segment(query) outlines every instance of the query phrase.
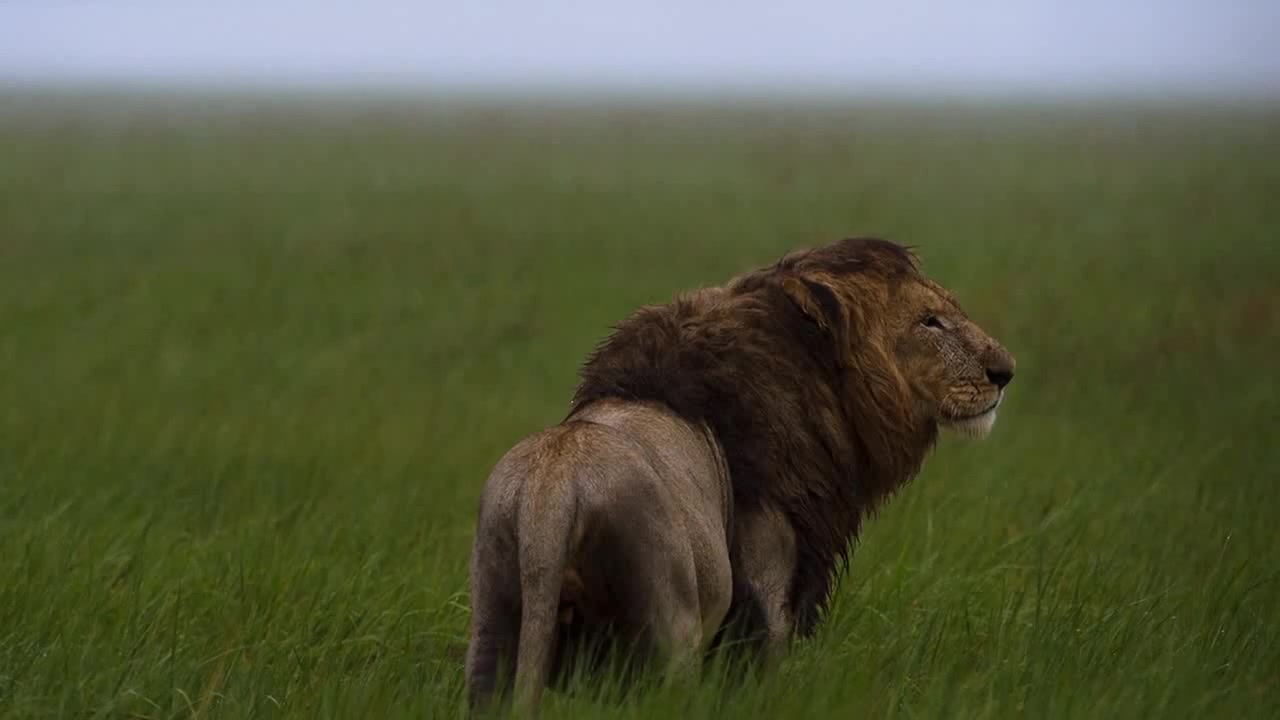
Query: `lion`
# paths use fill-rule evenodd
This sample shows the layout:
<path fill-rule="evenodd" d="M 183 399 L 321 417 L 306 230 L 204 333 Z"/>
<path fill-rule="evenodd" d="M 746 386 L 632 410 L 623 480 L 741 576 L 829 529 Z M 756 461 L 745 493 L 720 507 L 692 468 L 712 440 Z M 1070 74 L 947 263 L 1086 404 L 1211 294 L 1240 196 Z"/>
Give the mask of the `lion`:
<path fill-rule="evenodd" d="M 580 367 L 580 380 L 564 421 L 521 439 L 497 461 L 483 488 L 470 564 L 472 620 L 465 672 L 470 705 L 476 709 L 513 690 L 518 706 L 534 710 L 545 688 L 559 683 L 587 647 L 619 647 L 669 677 L 697 673 L 697 660 L 732 637 L 768 668 L 777 664 L 794 639 L 813 635 L 865 518 L 918 473 L 941 428 L 979 439 L 990 433 L 1016 366 L 1013 355 L 974 323 L 948 291 L 925 275 L 913 250 L 887 240 L 863 236 L 786 254 L 775 263 L 714 286 L 679 295 L 671 303 L 642 307 L 614 328 Z"/>

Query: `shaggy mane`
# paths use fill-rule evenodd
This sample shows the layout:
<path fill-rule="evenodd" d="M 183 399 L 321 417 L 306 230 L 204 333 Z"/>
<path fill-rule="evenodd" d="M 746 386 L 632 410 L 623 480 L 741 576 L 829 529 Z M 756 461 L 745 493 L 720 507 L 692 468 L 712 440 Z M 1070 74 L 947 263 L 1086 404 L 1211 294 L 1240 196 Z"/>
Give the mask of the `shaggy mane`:
<path fill-rule="evenodd" d="M 641 308 L 614 328 L 583 364 L 569 417 L 588 403 L 603 398 L 661 402 L 689 421 L 709 425 L 725 454 L 737 508 L 771 505 L 781 510 L 795 529 L 798 554 L 789 602 L 800 634 L 810 635 L 829 602 L 832 586 L 845 567 L 863 518 L 918 471 L 937 434 L 933 424 L 915 418 L 904 383 L 890 364 L 879 330 L 886 294 L 867 290 L 920 277 L 916 258 L 908 248 L 875 238 L 854 238 L 785 255 L 774 265 L 740 275 L 722 288 L 710 288 L 679 297 L 669 304 Z M 751 601 L 735 597 L 736 612 Z"/>

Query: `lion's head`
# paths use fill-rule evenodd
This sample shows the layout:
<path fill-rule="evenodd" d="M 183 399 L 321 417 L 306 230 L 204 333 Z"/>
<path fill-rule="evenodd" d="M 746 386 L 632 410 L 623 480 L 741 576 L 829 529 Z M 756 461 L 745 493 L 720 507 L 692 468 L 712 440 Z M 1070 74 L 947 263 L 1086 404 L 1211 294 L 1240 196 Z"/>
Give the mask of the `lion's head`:
<path fill-rule="evenodd" d="M 1014 369 L 1013 356 L 972 322 L 946 290 L 921 272 L 916 257 L 903 246 L 873 238 L 855 238 L 788 254 L 774 264 L 739 276 L 723 286 L 688 293 L 669 304 L 643 308 L 622 322 L 584 364 L 574 408 L 604 397 L 661 402 L 691 421 L 707 423 L 713 430 L 727 460 L 736 503 L 748 505 L 770 504 L 782 510 L 796 530 L 799 555 L 791 599 L 803 633 L 813 628 L 842 558 L 857 535 L 862 518 L 917 473 L 941 426 L 974 436 L 987 434 Z"/>
<path fill-rule="evenodd" d="M 903 282 L 897 291 L 899 301 L 892 306 L 886 318 L 896 363 L 918 406 L 918 411 L 931 417 L 942 426 L 972 437 L 984 437 L 992 428 L 1006 387 L 1014 377 L 1015 361 L 1011 354 L 970 319 L 945 289 L 923 277 Z"/>
<path fill-rule="evenodd" d="M 899 420 L 907 424 L 934 424 L 971 437 L 985 437 L 991 430 L 1006 387 L 1014 376 L 1015 360 L 1011 353 L 970 319 L 949 291 L 922 273 L 916 257 L 907 248 L 875 238 L 855 238 L 786 255 L 776 265 L 737 277 L 728 287 L 744 295 L 775 286 L 833 341 L 831 349 L 847 366 L 867 375 L 867 383 L 850 388 L 854 394 L 878 393 L 882 421 Z"/>

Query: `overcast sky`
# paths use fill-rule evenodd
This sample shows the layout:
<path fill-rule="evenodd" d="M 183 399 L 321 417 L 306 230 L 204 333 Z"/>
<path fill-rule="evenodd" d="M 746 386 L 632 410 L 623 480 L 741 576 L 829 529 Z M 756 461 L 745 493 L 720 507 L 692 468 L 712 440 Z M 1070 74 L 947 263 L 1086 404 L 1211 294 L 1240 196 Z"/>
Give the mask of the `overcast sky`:
<path fill-rule="evenodd" d="M 0 80 L 89 79 L 303 82 L 311 84 L 387 82 L 542 84 L 585 81 L 601 84 L 818 84 L 854 90 L 864 86 L 983 88 L 1230 88 L 1280 95 L 1280 0 L 965 0 L 654 0 L 575 2 L 569 0 L 435 1 L 353 0 L 344 4 L 296 0 L 0 0 Z"/>

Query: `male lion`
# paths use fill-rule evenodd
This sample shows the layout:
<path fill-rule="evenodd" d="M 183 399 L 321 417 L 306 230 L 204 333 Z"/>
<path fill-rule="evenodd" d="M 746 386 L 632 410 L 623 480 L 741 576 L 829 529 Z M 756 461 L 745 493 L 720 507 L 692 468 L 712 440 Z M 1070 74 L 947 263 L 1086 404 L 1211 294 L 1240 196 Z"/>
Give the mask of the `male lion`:
<path fill-rule="evenodd" d="M 668 671 L 685 669 L 728 629 L 743 633 L 767 666 L 777 661 L 792 637 L 812 634 L 865 515 L 917 473 L 941 426 L 975 437 L 989 433 L 1015 365 L 1012 355 L 974 324 L 946 290 L 923 275 L 911 251 L 879 238 L 856 238 L 788 254 L 775 264 L 630 315 L 588 358 L 569 413 L 561 424 L 525 438 L 500 459 L 484 487 L 471 563 L 472 628 L 465 669 L 471 704 L 478 707 L 506 689 L 509 676 L 521 705 L 535 705 L 544 687 L 563 675 L 570 659 L 591 641 L 617 641 Z"/>

